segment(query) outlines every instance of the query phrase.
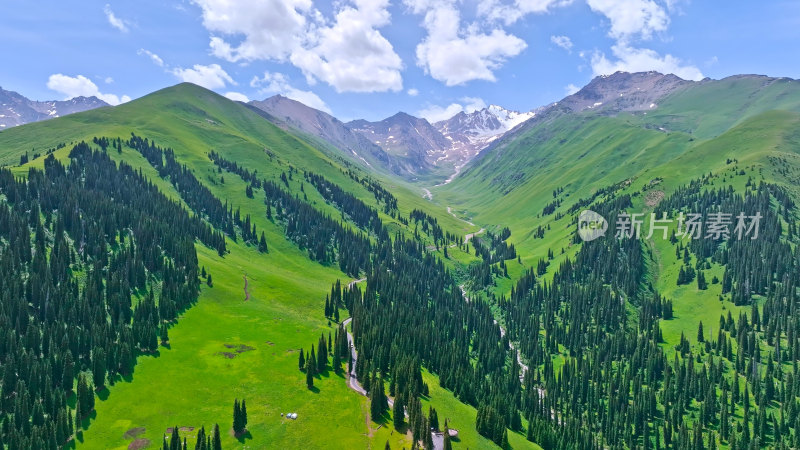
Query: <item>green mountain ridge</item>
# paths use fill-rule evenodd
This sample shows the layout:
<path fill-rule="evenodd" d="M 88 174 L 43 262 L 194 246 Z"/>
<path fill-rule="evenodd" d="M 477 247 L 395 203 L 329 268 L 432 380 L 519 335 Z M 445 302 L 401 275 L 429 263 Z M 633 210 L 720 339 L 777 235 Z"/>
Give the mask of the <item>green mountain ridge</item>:
<path fill-rule="evenodd" d="M 609 112 L 602 109 L 558 114 L 532 121 L 483 152 L 465 168 L 453 182 L 434 190 L 436 194 L 481 222 L 481 215 L 494 218 L 513 207 L 508 225 L 521 225 L 526 217 L 532 221 L 546 204 L 553 190 L 564 187 L 570 195 L 587 196 L 594 189 L 631 179 L 646 183 L 657 177 L 664 178 L 664 185 L 672 189 L 704 173 L 722 170 L 728 158 L 763 165 L 773 171 L 769 158 L 797 154 L 793 128 L 800 108 L 800 81 L 758 76 L 736 76 L 717 81 L 705 81 L 685 86 L 666 97 L 651 111 Z M 461 192 L 472 192 L 480 194 L 466 197 Z M 791 190 L 795 187 L 781 179 Z M 760 136 L 752 135 L 757 130 Z"/>
<path fill-rule="evenodd" d="M 632 448 L 646 447 L 669 437 L 677 447 L 697 446 L 698 438 L 727 449 L 738 438 L 769 447 L 800 443 L 798 403 L 791 359 L 799 345 L 790 307 L 798 293 L 792 270 L 799 266 L 796 201 L 800 200 L 800 81 L 747 75 L 693 83 L 651 73 L 630 75 L 664 89 L 620 99 L 608 88 L 629 75 L 594 80 L 571 104 L 568 98 L 503 137 L 470 162 L 452 182 L 434 187 L 430 200 L 419 195 L 419 186 L 380 168 L 370 171 L 339 148 L 203 88 L 185 82 L 116 107 L 85 112 L 0 131 L 0 163 L 23 180 L 51 156 L 67 165 L 81 156 L 74 149 L 81 140 L 119 165 L 127 164 L 196 219 L 226 236 L 226 252 L 194 241 L 199 266 L 214 278 L 201 284 L 198 300 L 169 323 L 169 344 L 139 356 L 132 376 L 115 378 L 98 393 L 95 409 L 69 445 L 84 448 L 124 448 L 158 444 L 173 425 L 192 442 L 199 427 L 220 423 L 224 447 L 336 448 L 411 447 L 413 436 L 425 442 L 433 418 L 460 430 L 454 448 Z M 766 241 L 687 242 L 679 239 L 614 240 L 614 220 L 621 211 L 674 214 L 697 207 L 706 214 L 721 206 L 764 215 Z M 298 349 L 323 348 L 327 336 L 338 335 L 334 360 L 347 367 L 340 350 L 343 332 L 332 316 L 352 314 L 360 384 L 384 383 L 393 401 L 407 402 L 408 427 L 382 405 L 350 388 L 351 381 L 324 357 L 319 374 L 298 372 Z M 599 211 L 613 224 L 606 238 L 584 244 L 575 236 L 577 215 L 583 208 Z M 231 402 L 247 398 L 247 434 L 228 432 Z M 223 220 L 197 205 L 204 192 L 225 205 Z M 756 396 L 729 394 L 741 382 Z M 132 135 L 156 146 L 134 146 Z M 0 195 L 0 207 L 15 197 Z M 163 156 L 178 166 L 163 167 Z"/>
<path fill-rule="evenodd" d="M 281 183 L 281 176 L 289 175 L 286 188 L 329 217 L 345 219 L 336 205 L 326 200 L 297 171 L 318 173 L 377 210 L 389 233 L 414 231 L 386 212 L 367 182 L 370 176 L 329 148 L 313 146 L 279 128 L 246 107 L 193 84 L 179 84 L 120 106 L 22 126 L 0 133 L 0 161 L 20 176 L 26 176 L 30 167 L 42 168 L 48 152 L 66 164 L 73 146 L 81 141 L 92 143 L 95 137 L 130 139 L 131 133 L 174 150 L 175 156 L 219 200 L 249 216 L 259 231 L 265 232 L 270 252 L 265 255 L 241 241 L 228 241 L 229 252 L 224 257 L 200 244 L 196 246 L 201 266 L 213 275 L 213 288 L 203 286 L 197 304 L 187 310 L 170 330 L 170 348 L 153 355 L 140 356 L 130 383 L 120 382 L 102 393 L 94 417 L 76 437 L 81 448 L 125 448 L 136 438 L 159 442 L 164 429 L 175 425 L 209 429 L 214 422 L 225 424 L 232 398 L 246 398 L 251 411 L 249 428 L 255 446 L 276 445 L 283 447 L 364 447 L 392 442 L 392 446 L 409 446 L 407 437 L 366 421 L 361 407 L 366 399 L 347 388 L 347 383 L 331 373 L 317 382 L 318 392 L 306 390 L 297 367 L 297 349 L 308 346 L 320 334 L 336 331 L 323 318 L 323 304 L 333 282 L 349 278 L 335 266 L 310 261 L 308 252 L 286 238 L 281 226 L 265 218 L 263 193 L 251 199 L 246 196 L 247 184 L 235 173 L 218 169 L 209 158 L 211 150 L 266 179 Z M 386 186 L 398 200 L 398 213 L 407 216 L 415 209 L 425 209 L 451 232 L 465 233 L 473 228 L 426 201 L 400 180 L 372 181 Z M 108 148 L 109 157 L 139 170 L 167 196 L 188 208 L 180 192 L 136 151 L 123 144 L 121 152 Z M 444 391 L 431 403 L 448 402 L 449 416 L 463 428 L 462 440 L 473 446 L 488 444 L 467 422 L 476 409 L 455 402 L 451 394 Z M 228 360 L 228 345 L 251 347 L 255 349 Z M 303 417 L 290 427 L 279 413 L 294 411 Z M 238 443 L 234 436 L 222 436 L 226 449 Z M 330 432 L 316 436 L 311 430 L 328 427 Z M 23 154 L 30 161 L 17 167 Z M 150 399 L 147 407 L 141 407 L 141 398 Z M 356 229 L 351 219 L 344 225 Z"/>

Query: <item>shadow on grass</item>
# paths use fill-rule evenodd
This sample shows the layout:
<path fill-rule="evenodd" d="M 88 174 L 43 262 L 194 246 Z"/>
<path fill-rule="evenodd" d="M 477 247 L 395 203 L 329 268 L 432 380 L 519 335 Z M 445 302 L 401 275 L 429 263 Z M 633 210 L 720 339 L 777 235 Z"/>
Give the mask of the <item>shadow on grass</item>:
<path fill-rule="evenodd" d="M 318 394 L 320 393 L 320 389 L 318 387 L 314 386 L 311 386 L 313 387 L 307 389 L 316 394 Z"/>
<path fill-rule="evenodd" d="M 392 425 L 397 432 L 401 434 L 406 434 L 410 429 L 410 424 L 408 424 L 405 420 L 402 425 L 403 426 L 398 427 L 394 427 L 394 423 L 392 421 Z"/>
<path fill-rule="evenodd" d="M 331 374 L 338 375 L 338 373 L 332 370 L 330 367 L 326 366 L 326 368 L 321 372 L 317 373 L 317 374 L 320 378 L 324 377 L 325 378 L 330 378 Z"/>
<path fill-rule="evenodd" d="M 96 418 L 97 414 L 96 410 L 92 410 L 88 415 L 80 420 L 80 426 L 77 427 L 76 434 L 77 439 L 83 444 L 83 432 L 89 430 L 93 422 Z"/>
<path fill-rule="evenodd" d="M 387 410 L 377 419 L 379 420 L 373 420 L 373 422 L 380 425 L 384 427 L 388 427 L 389 425 L 393 424 L 393 420 L 390 416 L 389 411 Z"/>
<path fill-rule="evenodd" d="M 98 398 L 102 401 L 106 401 L 109 397 L 110 393 L 109 389 L 105 386 L 102 386 L 101 389 L 96 391 L 96 394 Z"/>
<path fill-rule="evenodd" d="M 251 433 L 249 430 L 245 430 L 244 432 L 239 434 L 235 436 L 238 441 L 243 444 L 248 440 L 252 440 L 253 438 Z"/>

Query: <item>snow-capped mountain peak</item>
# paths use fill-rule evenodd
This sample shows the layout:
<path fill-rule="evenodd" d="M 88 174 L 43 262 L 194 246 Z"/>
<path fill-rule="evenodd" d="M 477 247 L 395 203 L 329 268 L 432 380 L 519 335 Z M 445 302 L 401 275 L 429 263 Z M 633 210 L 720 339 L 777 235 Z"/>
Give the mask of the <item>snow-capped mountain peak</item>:
<path fill-rule="evenodd" d="M 507 131 L 512 129 L 518 125 L 534 117 L 536 113 L 534 111 L 524 112 L 520 112 L 508 110 L 496 105 L 490 105 L 486 110 L 497 118 L 503 125 Z"/>
<path fill-rule="evenodd" d="M 535 112 L 526 112 L 522 113 L 508 110 L 496 105 L 491 105 L 485 108 L 469 113 L 462 112 L 449 119 L 435 123 L 434 126 L 447 136 L 457 139 L 451 135 L 460 134 L 473 138 L 479 138 L 483 140 L 501 135 L 534 116 Z"/>

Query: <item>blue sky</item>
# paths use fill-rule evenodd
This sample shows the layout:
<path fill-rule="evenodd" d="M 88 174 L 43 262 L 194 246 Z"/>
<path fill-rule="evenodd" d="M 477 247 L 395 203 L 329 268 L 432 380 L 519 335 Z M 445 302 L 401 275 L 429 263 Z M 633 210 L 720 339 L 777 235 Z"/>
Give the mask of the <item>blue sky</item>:
<path fill-rule="evenodd" d="M 522 112 L 558 100 L 598 75 L 619 70 L 656 70 L 694 79 L 752 73 L 800 78 L 800 2 L 787 0 L 766 2 L 678 0 L 387 0 L 273 0 L 99 1 L 4 0 L 0 6 L 3 63 L 0 86 L 37 100 L 62 99 L 78 95 L 97 95 L 112 104 L 130 100 L 182 81 L 192 81 L 235 99 L 262 99 L 280 93 L 348 120 L 358 118 L 376 120 L 403 111 L 435 120 L 493 103 Z"/>

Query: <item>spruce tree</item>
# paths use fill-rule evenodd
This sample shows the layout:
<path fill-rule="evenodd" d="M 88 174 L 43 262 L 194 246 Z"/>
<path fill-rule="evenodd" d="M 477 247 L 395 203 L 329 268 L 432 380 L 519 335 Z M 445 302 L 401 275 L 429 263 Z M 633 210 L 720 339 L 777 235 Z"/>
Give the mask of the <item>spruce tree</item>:
<path fill-rule="evenodd" d="M 238 435 L 242 430 L 241 412 L 239 403 L 237 398 L 235 399 L 233 411 L 233 427 L 234 433 Z"/>
<path fill-rule="evenodd" d="M 106 359 L 105 352 L 102 347 L 96 347 L 92 353 L 92 373 L 94 385 L 98 388 L 105 386 L 106 368 Z"/>
<path fill-rule="evenodd" d="M 172 430 L 172 434 L 169 443 L 169 450 L 180 450 L 180 446 L 181 442 L 179 434 L 178 427 L 174 426 Z"/>
<path fill-rule="evenodd" d="M 307 370 L 308 372 L 309 368 L 314 376 L 316 373 L 317 363 L 317 359 L 315 351 L 314 345 L 312 344 L 310 355 L 308 356 L 307 363 Z"/>
<path fill-rule="evenodd" d="M 438 415 L 435 409 L 431 406 L 430 408 L 429 406 L 429 419 L 430 427 L 434 430 L 439 430 L 439 426 Z"/>
<path fill-rule="evenodd" d="M 305 361 L 304 352 L 302 348 L 300 349 L 299 362 L 298 366 L 301 371 L 305 369 Z"/>
<path fill-rule="evenodd" d="M 161 345 L 165 346 L 168 344 L 169 340 L 168 331 L 168 327 L 166 323 L 162 323 L 160 333 L 160 337 Z"/>
<path fill-rule="evenodd" d="M 197 437 L 195 448 L 195 450 L 205 450 L 206 436 L 204 426 L 201 426 L 201 428 L 198 432 Z"/>
<path fill-rule="evenodd" d="M 308 390 L 314 388 L 314 371 L 315 365 L 311 362 L 313 361 L 310 357 L 306 362 L 306 382 Z"/>
<path fill-rule="evenodd" d="M 247 416 L 247 412 L 245 399 L 243 399 L 241 405 L 241 420 L 242 430 L 246 430 L 247 425 L 248 421 Z"/>
<path fill-rule="evenodd" d="M 376 377 L 373 381 L 370 396 L 370 409 L 371 419 L 376 422 L 379 421 L 384 413 L 388 408 L 388 404 L 384 389 L 383 381 Z"/>
<path fill-rule="evenodd" d="M 404 408 L 402 395 L 397 395 L 394 400 L 393 411 L 393 423 L 396 430 L 402 428 L 405 422 Z"/>
<path fill-rule="evenodd" d="M 221 439 L 220 432 L 218 424 L 215 424 L 213 432 L 212 443 L 212 450 L 222 450 Z"/>

